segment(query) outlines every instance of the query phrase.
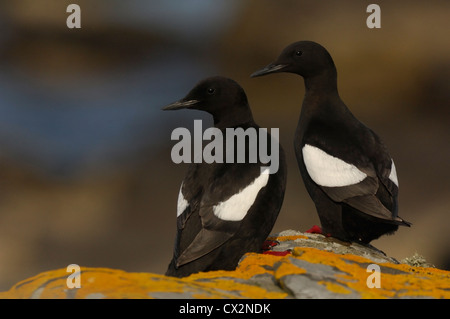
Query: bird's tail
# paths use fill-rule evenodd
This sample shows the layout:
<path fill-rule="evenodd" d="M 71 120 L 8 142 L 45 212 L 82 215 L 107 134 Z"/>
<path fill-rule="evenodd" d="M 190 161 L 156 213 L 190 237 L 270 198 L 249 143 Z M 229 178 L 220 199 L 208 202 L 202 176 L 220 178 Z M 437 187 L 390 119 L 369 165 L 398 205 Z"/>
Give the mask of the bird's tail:
<path fill-rule="evenodd" d="M 399 225 L 404 226 L 411 227 L 412 223 L 411 223 L 407 221 L 406 221 L 400 217 L 398 215 L 395 220 L 397 221 Z"/>

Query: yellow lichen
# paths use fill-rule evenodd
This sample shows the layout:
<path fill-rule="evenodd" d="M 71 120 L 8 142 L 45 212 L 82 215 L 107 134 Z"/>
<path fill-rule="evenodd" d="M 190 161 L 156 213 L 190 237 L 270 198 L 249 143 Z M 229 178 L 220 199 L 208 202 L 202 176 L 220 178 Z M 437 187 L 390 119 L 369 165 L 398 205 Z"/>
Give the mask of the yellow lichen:
<path fill-rule="evenodd" d="M 201 283 L 202 288 L 211 289 L 209 296 L 206 294 L 196 294 L 195 297 L 200 298 L 218 298 L 213 295 L 217 291 L 222 292 L 224 295 L 228 292 L 234 292 L 239 294 L 243 298 L 254 298 L 258 299 L 267 298 L 274 299 L 285 298 L 287 295 L 287 293 L 275 292 L 271 292 L 261 287 L 253 285 L 242 283 L 232 280 L 217 279 L 210 281 Z M 229 297 L 233 297 L 233 295 L 229 294 Z"/>
<path fill-rule="evenodd" d="M 389 263 L 381 263 L 378 265 L 398 271 L 397 275 L 381 271 L 380 277 L 381 288 L 369 288 L 367 285 L 367 278 L 371 274 L 367 272 L 366 264 L 374 264 L 374 262 L 366 258 L 354 255 L 340 255 L 312 248 L 295 248 L 293 252 L 294 256 L 313 263 L 318 263 L 330 265 L 342 271 L 344 275 L 336 275 L 337 281 L 360 293 L 363 298 L 390 298 L 396 296 L 427 296 L 437 298 L 450 298 L 450 272 L 431 268 L 414 267 L 407 265 L 401 265 Z"/>
<path fill-rule="evenodd" d="M 256 275 L 262 274 L 266 274 L 271 271 L 269 269 L 273 266 L 274 262 L 278 261 L 281 257 L 265 254 L 249 253 L 243 258 L 238 266 L 235 271 L 215 271 L 211 272 L 201 273 L 194 274 L 188 277 L 191 280 L 196 280 L 200 278 L 210 278 L 225 277 L 229 276 L 244 279 L 248 279 Z"/>
<path fill-rule="evenodd" d="M 267 238 L 269 239 L 267 240 L 272 240 L 280 242 L 289 241 L 294 241 L 298 239 L 308 239 L 308 237 L 304 235 L 292 235 L 288 236 L 272 237 Z"/>
<path fill-rule="evenodd" d="M 280 262 L 275 272 L 275 277 L 277 280 L 287 275 L 295 275 L 304 274 L 308 272 L 304 269 L 293 264 L 292 263 L 288 258 L 283 258 Z"/>
<path fill-rule="evenodd" d="M 319 281 L 318 284 L 322 284 L 323 285 L 330 291 L 335 293 L 344 294 L 349 294 L 352 292 L 341 285 L 327 281 Z"/>
<path fill-rule="evenodd" d="M 269 291 L 255 283 L 255 278 L 259 275 L 273 276 L 274 280 L 280 282 L 284 276 L 307 274 L 307 270 L 298 266 L 294 259 L 301 259 L 303 263 L 327 265 L 338 271 L 331 280 L 322 280 L 317 283 L 325 286 L 331 293 L 342 294 L 358 293 L 362 298 L 424 297 L 443 298 L 450 299 L 450 272 L 433 268 L 416 267 L 403 264 L 379 263 L 381 288 L 368 288 L 367 279 L 371 272 L 367 272 L 367 265 L 375 263 L 367 258 L 353 255 L 342 255 L 313 248 L 295 247 L 290 256 L 277 256 L 252 253 L 245 255 L 235 271 L 214 271 L 195 274 L 184 278 L 177 278 L 147 273 L 134 273 L 104 268 L 81 268 L 81 288 L 72 290 L 67 287 L 67 279 L 70 274 L 64 269 L 45 272 L 16 284 L 9 291 L 0 293 L 0 298 L 66 298 L 70 297 L 81 298 L 95 297 L 110 298 L 152 298 L 153 294 L 160 297 L 182 294 L 198 298 L 285 298 L 289 295 L 281 290 Z"/>

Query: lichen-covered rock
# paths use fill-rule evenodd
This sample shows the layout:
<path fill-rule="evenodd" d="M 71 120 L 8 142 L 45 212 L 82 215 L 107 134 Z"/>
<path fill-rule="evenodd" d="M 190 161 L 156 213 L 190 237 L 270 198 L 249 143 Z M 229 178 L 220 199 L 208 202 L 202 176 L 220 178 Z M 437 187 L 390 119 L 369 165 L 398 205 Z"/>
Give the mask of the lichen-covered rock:
<path fill-rule="evenodd" d="M 132 273 L 114 269 L 81 267 L 80 280 L 80 288 L 70 289 L 67 285 L 67 279 L 70 274 L 64 269 L 45 272 L 18 283 L 9 290 L 0 294 L 0 298 L 258 298 L 446 298 L 450 298 L 450 272 L 433 268 L 417 267 L 399 263 L 376 249 L 356 244 L 343 243 L 320 235 L 306 234 L 291 231 L 278 234 L 269 239 L 279 242 L 272 251 L 289 249 L 290 253 L 284 256 L 278 256 L 270 254 L 246 254 L 235 271 L 215 271 L 195 274 L 185 278 L 176 278 L 148 273 Z M 371 272 L 371 265 L 379 268 L 379 272 Z"/>
<path fill-rule="evenodd" d="M 321 250 L 333 252 L 339 254 L 350 254 L 364 257 L 378 263 L 388 262 L 399 263 L 396 259 L 389 257 L 381 251 L 370 245 L 363 245 L 355 243 L 344 242 L 331 237 L 326 237 L 322 235 L 318 234 L 303 233 L 293 230 L 288 230 L 272 235 L 267 239 L 276 241 L 280 243 L 270 250 L 277 251 L 283 251 L 290 250 L 296 247 L 305 247 L 316 248 Z"/>
<path fill-rule="evenodd" d="M 284 298 L 289 295 L 273 283 L 271 289 L 264 288 L 260 283 L 264 281 L 265 272 L 261 263 L 247 267 L 245 261 L 242 268 L 260 268 L 249 273 L 238 271 L 219 271 L 196 274 L 183 279 L 148 273 L 132 273 L 114 269 L 81 267 L 80 276 L 80 288 L 68 288 L 67 279 L 70 275 L 65 269 L 61 269 L 45 272 L 16 284 L 9 291 L 0 293 L 0 298 L 61 298 L 66 299 L 79 298 L 83 299 L 124 298 L 248 298 Z M 262 274 L 261 282 L 257 275 Z M 271 260 L 275 257 L 265 257 Z"/>
<path fill-rule="evenodd" d="M 426 260 L 424 256 L 420 255 L 416 252 L 413 256 L 409 257 L 406 258 L 401 261 L 403 263 L 408 264 L 412 266 L 421 267 L 435 267 L 435 266 L 427 261 Z"/>

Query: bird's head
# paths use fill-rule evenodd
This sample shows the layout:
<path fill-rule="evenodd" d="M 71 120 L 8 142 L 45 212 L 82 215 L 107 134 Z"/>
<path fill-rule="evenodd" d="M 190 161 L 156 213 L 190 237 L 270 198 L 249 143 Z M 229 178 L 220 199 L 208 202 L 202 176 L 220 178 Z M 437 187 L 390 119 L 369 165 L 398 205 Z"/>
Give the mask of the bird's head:
<path fill-rule="evenodd" d="M 163 107 L 163 110 L 193 109 L 206 111 L 212 114 L 218 109 L 231 108 L 235 106 L 247 106 L 248 104 L 247 98 L 245 92 L 239 84 L 233 80 L 225 77 L 217 76 L 207 78 L 199 82 L 195 86 L 185 97 L 178 101 Z"/>
<path fill-rule="evenodd" d="M 326 49 L 318 43 L 310 41 L 300 41 L 291 44 L 284 49 L 276 61 L 257 71 L 252 74 L 251 77 L 255 77 L 273 73 L 283 72 L 294 73 L 302 76 L 305 78 L 312 77 L 328 70 L 334 70 L 335 68 L 334 63 L 330 55 Z"/>
<path fill-rule="evenodd" d="M 185 97 L 178 101 L 163 107 L 163 110 L 192 109 L 205 111 L 213 115 L 215 122 L 227 117 L 234 115 L 237 117 L 251 114 L 246 94 L 240 85 L 232 79 L 220 76 L 216 76 L 207 78 L 199 82 Z"/>

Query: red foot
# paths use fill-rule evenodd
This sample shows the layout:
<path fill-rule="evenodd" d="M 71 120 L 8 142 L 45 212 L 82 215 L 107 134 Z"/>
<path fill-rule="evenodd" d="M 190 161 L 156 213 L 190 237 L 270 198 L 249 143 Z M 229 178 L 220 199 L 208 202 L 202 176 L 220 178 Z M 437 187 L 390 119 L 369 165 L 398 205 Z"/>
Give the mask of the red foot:
<path fill-rule="evenodd" d="M 310 229 L 305 232 L 307 233 L 322 234 L 322 230 L 321 227 L 317 226 L 318 225 L 313 225 Z"/>
<path fill-rule="evenodd" d="M 275 246 L 279 245 L 279 242 L 275 240 L 266 240 L 263 244 L 262 246 L 263 254 L 266 254 L 276 256 L 284 256 L 290 254 L 291 252 L 290 250 L 284 251 L 272 251 L 272 248 Z"/>
<path fill-rule="evenodd" d="M 291 253 L 291 251 L 289 250 L 285 251 L 264 251 L 263 254 L 265 254 L 277 256 L 285 256 Z"/>
<path fill-rule="evenodd" d="M 262 246 L 262 250 L 265 251 L 271 250 L 272 248 L 273 247 L 279 244 L 279 242 L 274 240 L 268 240 L 264 241 L 264 242 Z"/>
<path fill-rule="evenodd" d="M 308 230 L 304 232 L 308 233 L 319 234 L 323 235 L 327 237 L 331 237 L 331 234 L 329 233 L 324 234 L 321 228 L 322 227 L 316 226 L 318 225 L 314 225 Z"/>

